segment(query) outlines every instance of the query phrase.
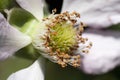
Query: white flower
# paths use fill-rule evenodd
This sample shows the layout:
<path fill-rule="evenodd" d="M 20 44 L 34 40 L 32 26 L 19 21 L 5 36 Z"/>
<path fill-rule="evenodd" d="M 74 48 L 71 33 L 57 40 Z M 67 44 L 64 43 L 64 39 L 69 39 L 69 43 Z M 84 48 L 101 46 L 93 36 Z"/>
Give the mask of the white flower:
<path fill-rule="evenodd" d="M 120 32 L 108 30 L 96 29 L 92 29 L 95 28 L 105 28 L 111 26 L 109 25 L 120 23 L 120 8 L 119 10 L 120 4 L 119 6 L 120 2 L 119 0 L 74 0 L 64 0 L 63 5 L 62 12 L 67 11 L 65 10 L 72 11 L 74 10 L 80 12 L 82 21 L 86 23 L 89 27 L 83 35 L 84 36 L 88 37 L 93 43 L 93 45 L 91 49 L 89 54 L 85 55 L 83 55 L 82 65 L 81 69 L 87 73 L 98 74 L 107 72 L 111 70 L 117 66 L 120 65 Z"/>
<path fill-rule="evenodd" d="M 35 48 L 39 51 L 38 52 L 52 61 L 59 64 L 63 67 L 67 66 L 68 64 L 72 66 L 76 67 L 80 66 L 80 54 L 74 54 L 77 49 L 78 49 L 78 45 L 79 43 L 83 45 L 82 47 L 81 45 L 81 51 L 80 49 L 79 53 L 86 53 L 89 51 L 85 49 L 89 49 L 91 47 L 89 43 L 88 42 L 89 48 L 87 47 L 88 46 L 83 44 L 87 42 L 87 39 L 82 37 L 81 34 L 83 30 L 80 28 L 83 28 L 83 23 L 81 23 L 81 26 L 77 28 L 74 27 L 74 26 L 76 22 L 78 17 L 79 18 L 80 17 L 79 13 L 75 12 L 72 13 L 66 12 L 59 14 L 56 15 L 54 14 L 55 10 L 53 10 L 53 14 L 42 20 L 43 15 L 41 10 L 43 10 L 43 5 L 38 6 L 41 1 L 41 5 L 42 4 L 42 0 L 38 0 L 34 1 L 28 0 L 30 1 L 17 0 L 18 4 L 20 4 L 21 7 L 31 13 L 36 18 L 37 18 L 36 22 L 39 22 L 31 26 L 35 27 L 33 28 L 26 23 L 28 30 L 24 32 L 23 30 L 23 33 L 28 35 L 30 36 L 28 37 L 32 39 L 32 43 L 34 47 Z M 42 70 L 40 66 L 36 66 L 39 65 L 38 61 L 37 61 L 30 67 L 12 74 L 8 79 L 9 80 L 13 80 L 11 79 L 18 80 L 24 79 L 28 80 L 30 79 L 39 80 L 41 76 L 41 80 L 43 80 L 44 79 Z M 10 15 L 14 12 L 11 12 L 15 9 L 12 10 L 7 12 L 9 16 L 8 19 L 9 21 L 11 17 Z M 38 74 L 34 76 L 29 76 L 35 73 L 37 71 Z M 4 35 L 1 36 L 5 37 Z M 6 23 L 8 22 L 6 21 L 5 21 Z M 31 7 L 32 5 L 32 9 Z M 7 48 L 7 45 L 6 46 Z"/>
<path fill-rule="evenodd" d="M 118 61 L 119 61 L 119 55 L 118 57 L 120 50 L 119 46 L 120 36 L 119 38 L 120 32 L 116 32 L 110 31 L 108 30 L 104 32 L 104 30 L 98 30 L 94 29 L 96 30 L 89 30 L 84 33 L 84 36 L 88 37 L 94 43 L 92 48 L 89 54 L 85 55 L 81 54 L 83 55 L 82 65 L 82 69 L 88 73 L 95 73 L 97 74 L 106 72 L 112 69 L 116 66 L 120 64 Z M 44 80 L 44 76 L 41 67 L 37 65 L 41 63 L 36 62 L 30 67 L 25 69 L 12 74 L 8 79 L 9 80 L 21 80 L 20 77 L 22 78 L 22 77 L 27 80 L 27 79 L 29 80 L 29 78 L 33 79 L 36 78 L 36 80 L 40 80 Z M 35 7 L 33 6 L 37 6 L 38 2 L 37 4 L 30 0 L 32 2 L 27 1 L 17 0 L 21 7 L 30 12 L 39 20 L 41 21 L 41 18 L 37 17 L 39 16 L 41 17 L 38 12 L 39 8 L 38 10 L 39 7 Z M 101 22 L 100 18 L 102 17 L 97 17 L 99 18 L 98 19 L 94 18 L 94 15 L 91 16 L 93 17 L 89 17 L 89 14 L 85 19 L 89 19 L 89 20 L 85 20 L 84 19 L 84 16 L 82 20 L 85 21 L 88 25 L 95 27 L 103 27 L 111 25 L 108 20 L 108 19 L 106 20 L 106 16 L 104 20 L 103 16 L 104 17 L 103 15 L 102 18 L 103 22 Z M 70 2 L 66 0 L 64 3 L 62 11 L 66 10 L 70 10 L 71 9 L 76 10 L 76 8 L 78 2 L 80 4 L 82 1 L 80 3 L 77 0 L 72 2 L 72 1 Z M 31 74 L 33 73 L 33 75 L 38 70 L 39 70 L 38 75 L 36 74 L 35 76 L 31 76 L 27 75 L 27 73 Z M 85 13 L 88 14 L 91 9 L 89 10 L 89 7 L 88 9 L 84 9 L 84 5 L 81 10 L 88 10 L 88 12 Z M 67 7 L 68 6 L 67 4 L 68 2 L 71 3 L 71 6 Z M 103 21 L 107 21 L 108 23 L 106 24 L 102 23 L 105 22 Z M 94 21 L 100 20 L 100 22 L 98 21 L 98 23 Z M 118 19 L 115 23 L 119 22 L 119 20 Z M 36 67 L 35 70 L 34 70 L 33 66 Z M 36 5 L 32 5 L 33 2 Z M 103 2 L 99 0 L 98 2 Z M 80 52 L 78 48 L 78 53 Z M 83 4 L 79 5 L 80 7 Z M 35 71 L 35 72 L 32 72 L 32 70 Z M 33 8 L 29 8 L 32 6 Z M 79 9 L 79 7 L 77 7 L 77 9 Z M 90 1 L 95 1 L 93 0 L 92 0 Z M 83 2 L 88 2 L 86 1 L 85 1 Z M 111 53 L 110 54 L 110 55 L 107 54 Z M 34 9 L 36 10 L 31 10 Z M 86 14 L 84 13 L 83 13 L 82 14 Z M 95 19 L 93 20 L 90 19 Z M 42 4 L 41 6 L 43 6 Z M 81 11 L 79 12 L 81 13 Z M 116 18 L 115 16 L 114 18 Z M 41 79 L 40 78 L 41 75 Z M 41 10 L 41 7 L 40 8 Z M 114 8 L 113 9 L 114 11 Z M 80 10 L 77 10 L 78 11 Z M 94 11 L 93 12 L 94 14 Z M 91 22 L 92 21 L 94 22 Z M 81 47 L 81 44 L 80 45 Z M 88 21 L 88 23 L 87 22 Z"/>
<path fill-rule="evenodd" d="M 70 12 L 66 12 L 59 14 L 53 14 L 57 11 L 54 9 L 52 14 L 47 17 L 48 18 L 41 19 L 39 20 L 39 15 L 37 18 L 39 21 L 40 23 L 37 24 L 39 25 L 34 25 L 35 31 L 33 31 L 31 37 L 32 35 L 32 43 L 34 47 L 38 50 L 38 52 L 52 61 L 59 64 L 63 67 L 67 66 L 67 64 L 69 64 L 75 67 L 81 66 L 80 65 L 80 54 L 75 54 L 75 52 L 78 48 L 78 45 L 79 43 L 83 45 L 80 50 L 79 53 L 87 53 L 89 48 L 90 48 L 91 46 L 89 42 L 87 45 L 85 45 L 83 44 L 87 42 L 87 39 L 82 37 L 81 34 L 83 30 L 80 28 L 83 28 L 83 23 L 77 28 L 74 27 L 74 26 L 76 23 L 78 18 L 80 18 L 80 17 L 79 13 L 75 12 L 69 13 Z M 34 1 L 32 2 L 27 1 L 17 0 L 18 4 L 20 4 L 20 6 L 31 13 L 36 17 L 38 14 L 37 15 L 35 11 L 39 11 L 34 6 L 38 6 L 37 5 L 39 3 L 38 0 L 36 5 L 35 5 L 33 4 L 33 9 L 35 8 L 35 10 L 32 10 L 29 8 L 32 4 L 33 3 L 35 3 Z M 87 46 L 89 45 L 90 47 L 88 48 Z M 41 6 L 43 7 L 42 4 Z"/>

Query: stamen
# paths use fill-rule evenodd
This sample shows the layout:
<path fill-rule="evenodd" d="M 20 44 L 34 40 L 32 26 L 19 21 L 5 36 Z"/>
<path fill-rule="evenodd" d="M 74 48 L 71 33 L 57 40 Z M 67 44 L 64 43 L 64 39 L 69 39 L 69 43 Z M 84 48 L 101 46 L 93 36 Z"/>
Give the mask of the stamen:
<path fill-rule="evenodd" d="M 54 14 L 58 11 L 57 10 L 56 8 L 52 10 L 52 14 Z"/>
<path fill-rule="evenodd" d="M 55 8 L 52 12 L 52 15 L 50 17 L 43 19 L 43 23 L 45 23 L 46 28 L 47 26 L 46 33 L 41 39 L 45 42 L 44 43 L 43 45 L 46 49 L 46 53 L 43 55 L 47 55 L 48 58 L 59 64 L 63 67 L 66 67 L 68 64 L 75 67 L 79 67 L 80 65 L 81 60 L 80 59 L 80 54 L 75 54 L 74 52 L 80 47 L 79 44 L 83 44 L 84 45 L 88 40 L 87 38 L 83 38 L 82 35 L 83 30 L 84 32 L 84 24 L 81 22 L 79 27 L 77 28 L 74 27 L 75 23 L 76 25 L 77 19 L 78 18 L 80 18 L 80 14 L 76 12 L 70 13 L 67 11 L 63 13 L 59 14 L 57 14 L 55 15 L 56 10 Z M 91 48 L 92 44 L 93 43 L 89 43 L 89 45 L 87 45 L 80 51 L 83 53 L 88 53 L 90 48 Z"/>

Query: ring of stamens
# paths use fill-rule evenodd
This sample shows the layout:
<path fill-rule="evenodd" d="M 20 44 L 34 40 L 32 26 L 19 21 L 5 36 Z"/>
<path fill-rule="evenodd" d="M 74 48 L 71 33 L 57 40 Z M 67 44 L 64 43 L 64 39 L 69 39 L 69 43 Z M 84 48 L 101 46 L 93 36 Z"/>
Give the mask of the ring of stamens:
<path fill-rule="evenodd" d="M 87 38 L 83 38 L 81 35 L 84 29 L 83 27 L 84 27 L 83 23 L 81 23 L 80 27 L 76 28 L 74 26 L 77 21 L 76 18 L 80 18 L 80 14 L 76 12 L 70 13 L 66 11 L 66 12 L 59 14 L 58 14 L 52 18 L 47 18 L 43 19 L 43 21 L 47 21 L 50 23 L 46 23 L 47 29 L 46 35 L 44 35 L 42 39 L 44 39 L 45 43 L 43 44 L 47 50 L 47 53 L 46 54 L 50 56 L 55 62 L 59 64 L 63 67 L 67 66 L 67 64 L 69 64 L 75 67 L 81 66 L 80 65 L 80 54 L 74 54 L 74 51 L 78 49 L 79 45 L 78 45 L 79 43 L 86 44 L 84 43 L 88 40 Z M 64 38 L 65 32 L 72 33 L 66 38 Z M 88 50 L 83 50 L 82 52 L 84 53 L 88 53 L 90 51 Z M 91 48 L 92 45 L 90 43 L 87 47 L 87 48 Z M 67 30 L 65 31 L 60 31 L 62 30 Z M 53 10 L 53 14 L 54 16 L 54 12 Z M 64 29 L 65 28 L 67 29 Z"/>

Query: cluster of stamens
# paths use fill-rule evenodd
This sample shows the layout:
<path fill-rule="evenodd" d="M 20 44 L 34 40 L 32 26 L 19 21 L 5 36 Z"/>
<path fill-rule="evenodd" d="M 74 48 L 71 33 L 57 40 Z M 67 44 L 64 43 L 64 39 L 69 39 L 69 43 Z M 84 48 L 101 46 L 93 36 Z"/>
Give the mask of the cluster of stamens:
<path fill-rule="evenodd" d="M 53 14 L 51 14 L 55 16 L 51 18 L 47 17 L 49 18 L 44 18 L 43 21 L 44 22 L 46 21 L 47 30 L 46 34 L 41 38 L 45 41 L 43 45 L 47 49 L 47 53 L 46 54 L 54 60 L 54 62 L 58 63 L 59 64 L 63 67 L 67 66 L 67 64 L 71 65 L 75 67 L 81 66 L 80 65 L 80 54 L 74 54 L 74 52 L 78 49 L 79 45 L 77 44 L 85 44 L 88 39 L 87 38 L 83 38 L 81 35 L 82 31 L 83 33 L 84 28 L 84 24 L 82 22 L 79 27 L 75 28 L 74 25 L 76 24 L 77 20 L 76 18 L 80 18 L 80 14 L 76 12 L 70 13 L 66 11 L 66 12 L 60 14 L 54 15 L 55 11 L 56 10 L 53 10 Z M 61 37 L 61 39 L 58 39 L 60 35 L 64 36 L 65 35 L 63 31 L 63 35 L 62 32 L 62 30 L 60 34 L 60 32 L 58 32 L 63 29 L 60 28 L 64 27 L 63 28 L 67 26 L 70 26 L 71 27 L 70 30 L 72 30 L 73 34 L 72 33 L 68 35 L 72 35 L 69 37 L 71 38 L 70 41 L 65 40 L 63 42 L 62 38 L 64 37 Z M 90 49 L 92 45 L 90 42 L 90 44 L 85 47 L 89 49 Z M 82 50 L 83 53 L 87 53 L 90 51 L 88 50 Z M 67 39 L 66 37 L 65 39 Z"/>

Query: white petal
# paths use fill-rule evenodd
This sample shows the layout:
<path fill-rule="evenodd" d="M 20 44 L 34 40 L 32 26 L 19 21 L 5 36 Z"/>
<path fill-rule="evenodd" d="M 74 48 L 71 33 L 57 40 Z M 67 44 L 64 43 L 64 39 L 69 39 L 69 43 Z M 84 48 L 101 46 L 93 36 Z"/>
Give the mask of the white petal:
<path fill-rule="evenodd" d="M 43 59 L 41 58 L 39 59 L 33 63 L 30 67 L 23 69 L 10 75 L 7 80 L 44 80 L 44 76 L 42 68 L 42 64 L 43 60 L 42 62 Z"/>
<path fill-rule="evenodd" d="M 39 20 L 41 20 L 42 19 L 44 15 L 43 14 L 43 1 L 41 0 L 16 0 L 19 5 L 24 9 L 31 13 L 32 14 Z"/>
<path fill-rule="evenodd" d="M 93 45 L 91 49 L 90 48 L 90 52 L 89 54 L 85 54 L 83 55 L 82 66 L 82 70 L 83 70 L 87 73 L 98 74 L 107 72 L 111 70 L 117 66 L 120 65 L 120 32 L 117 32 L 105 30 L 88 30 L 88 33 L 85 33 L 83 36 L 88 38 L 91 42 L 92 40 Z"/>
<path fill-rule="evenodd" d="M 81 15 L 81 20 L 84 22 L 89 26 L 97 28 L 107 27 L 113 24 L 115 24 L 120 23 L 120 7 L 119 3 L 120 5 L 120 0 L 64 0 L 62 11 L 62 12 L 65 11 L 76 11 L 80 13 Z"/>
<path fill-rule="evenodd" d="M 0 60 L 3 59 L 8 58 L 6 57 L 10 56 L 17 51 L 22 48 L 26 46 L 31 43 L 31 38 L 29 36 L 25 35 L 10 25 L 6 20 L 0 12 Z"/>

